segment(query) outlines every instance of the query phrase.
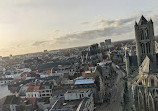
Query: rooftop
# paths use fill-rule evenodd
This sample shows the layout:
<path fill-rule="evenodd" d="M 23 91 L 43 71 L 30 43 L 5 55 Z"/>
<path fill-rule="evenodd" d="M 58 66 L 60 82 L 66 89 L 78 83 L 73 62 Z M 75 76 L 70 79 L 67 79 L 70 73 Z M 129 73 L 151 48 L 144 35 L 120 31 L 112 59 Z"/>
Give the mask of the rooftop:
<path fill-rule="evenodd" d="M 34 92 L 38 90 L 39 90 L 40 86 L 29 86 L 26 92 Z"/>
<path fill-rule="evenodd" d="M 88 92 L 90 90 L 88 89 L 72 89 L 74 90 L 70 90 L 65 93 L 77 93 L 82 92 L 80 93 L 84 92 Z"/>
<path fill-rule="evenodd" d="M 88 78 L 84 79 L 78 79 L 75 81 L 75 85 L 84 84 L 94 84 L 94 80 L 91 78 Z"/>
<path fill-rule="evenodd" d="M 19 104 L 20 102 L 20 98 L 15 96 L 16 95 L 8 95 L 5 100 L 4 104 Z"/>
<path fill-rule="evenodd" d="M 82 103 L 83 105 L 86 101 L 86 99 L 82 99 L 71 101 L 64 101 L 63 99 L 59 99 L 61 100 L 58 100 L 54 106 L 55 107 L 51 110 L 49 111 L 76 111 L 77 109 L 81 109 L 82 107 Z"/>

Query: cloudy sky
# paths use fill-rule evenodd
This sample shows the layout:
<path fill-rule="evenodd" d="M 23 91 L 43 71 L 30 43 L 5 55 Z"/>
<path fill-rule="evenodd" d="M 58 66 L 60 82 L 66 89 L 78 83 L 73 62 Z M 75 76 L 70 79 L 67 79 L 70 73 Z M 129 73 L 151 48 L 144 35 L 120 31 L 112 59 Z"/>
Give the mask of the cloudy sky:
<path fill-rule="evenodd" d="M 155 31 L 155 35 L 158 35 L 158 0 L 0 0 L 0 56 L 7 56 L 10 54 L 16 55 L 19 54 L 23 54 L 33 52 L 42 51 L 45 49 L 49 50 L 56 49 L 87 45 L 103 41 L 106 39 L 110 38 L 114 41 L 134 38 L 134 22 L 139 20 L 139 19 L 142 14 L 148 19 L 152 18 L 154 22 Z"/>

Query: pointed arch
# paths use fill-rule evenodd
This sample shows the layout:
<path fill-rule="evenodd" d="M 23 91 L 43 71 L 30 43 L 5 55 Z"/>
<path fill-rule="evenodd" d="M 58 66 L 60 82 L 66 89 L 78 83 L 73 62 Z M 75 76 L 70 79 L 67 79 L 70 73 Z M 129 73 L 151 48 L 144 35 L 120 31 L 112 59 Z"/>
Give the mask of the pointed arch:
<path fill-rule="evenodd" d="M 148 39 L 149 39 L 148 30 L 149 29 L 145 28 L 144 33 L 145 38 Z"/>
<path fill-rule="evenodd" d="M 155 111 L 155 107 L 154 100 L 150 92 L 149 95 L 149 111 Z"/>
<path fill-rule="evenodd" d="M 141 28 L 140 30 L 140 40 L 143 40 L 144 38 L 143 30 Z"/>
<path fill-rule="evenodd" d="M 143 94 L 141 90 L 139 88 L 138 95 L 138 105 L 139 109 L 138 107 L 139 111 L 145 111 L 145 104 L 143 103 L 145 103 Z"/>

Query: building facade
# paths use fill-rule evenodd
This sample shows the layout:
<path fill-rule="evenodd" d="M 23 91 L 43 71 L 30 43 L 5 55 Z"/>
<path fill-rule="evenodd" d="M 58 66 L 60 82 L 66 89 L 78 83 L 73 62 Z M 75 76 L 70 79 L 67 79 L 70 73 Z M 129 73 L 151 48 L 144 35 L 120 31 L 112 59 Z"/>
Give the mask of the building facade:
<path fill-rule="evenodd" d="M 156 67 L 157 61 L 155 47 L 155 41 L 154 32 L 153 23 L 151 19 L 148 22 L 143 15 L 138 23 L 136 21 L 135 26 L 136 48 L 136 56 L 135 61 L 136 59 L 138 63 L 138 67 L 136 71 L 132 72 L 130 72 L 131 65 L 130 64 L 135 60 L 130 61 L 130 57 L 126 52 L 126 72 L 129 73 L 129 71 L 131 75 L 128 75 L 127 73 L 127 84 L 128 88 L 126 90 L 126 94 L 124 95 L 128 94 L 128 96 L 126 96 L 125 107 L 125 111 L 158 111 L 158 78 L 157 65 Z"/>
<path fill-rule="evenodd" d="M 153 61 L 153 71 L 156 67 L 156 61 L 155 46 L 155 41 L 154 32 L 153 23 L 151 19 L 148 22 L 144 17 L 143 15 L 138 23 L 136 21 L 135 26 L 135 30 L 136 46 L 138 66 L 140 66 L 143 61 L 147 55 L 150 59 L 152 63 Z"/>

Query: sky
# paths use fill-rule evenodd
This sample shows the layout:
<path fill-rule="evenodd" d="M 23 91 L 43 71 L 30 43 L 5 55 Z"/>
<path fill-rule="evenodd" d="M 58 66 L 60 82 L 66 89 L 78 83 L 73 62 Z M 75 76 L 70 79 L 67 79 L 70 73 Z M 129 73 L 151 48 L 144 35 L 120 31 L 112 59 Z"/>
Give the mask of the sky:
<path fill-rule="evenodd" d="M 107 39 L 111 39 L 114 41 L 130 39 L 134 39 L 134 24 L 136 20 L 138 22 L 142 14 L 148 19 L 152 18 L 154 23 L 155 35 L 158 35 L 158 0 L 116 0 L 98 0 L 0 0 L 0 56 L 16 55 L 37 52 L 45 50 L 50 50 L 66 48 L 79 46 L 83 46 L 101 42 Z"/>

